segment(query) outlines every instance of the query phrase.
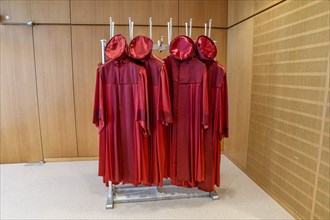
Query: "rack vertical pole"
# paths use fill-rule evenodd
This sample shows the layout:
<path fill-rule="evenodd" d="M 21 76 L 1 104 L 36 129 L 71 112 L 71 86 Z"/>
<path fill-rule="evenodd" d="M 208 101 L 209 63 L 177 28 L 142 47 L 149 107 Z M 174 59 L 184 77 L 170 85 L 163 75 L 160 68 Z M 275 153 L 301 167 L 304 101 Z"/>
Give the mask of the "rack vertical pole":
<path fill-rule="evenodd" d="M 170 32 L 169 45 L 171 43 L 172 37 L 172 18 L 170 18 Z"/>
<path fill-rule="evenodd" d="M 115 31 L 114 25 L 114 22 L 112 22 L 111 27 L 112 27 L 111 32 L 111 39 L 114 35 Z"/>
<path fill-rule="evenodd" d="M 168 44 L 170 44 L 170 22 L 167 22 L 168 36 Z"/>
<path fill-rule="evenodd" d="M 192 35 L 192 18 L 190 18 L 189 32 L 189 36 L 191 39 Z"/>
<path fill-rule="evenodd" d="M 100 39 L 101 44 L 102 54 L 101 53 L 102 57 L 102 64 L 106 63 L 105 62 L 105 53 L 106 39 L 102 39 L 101 41 Z"/>
<path fill-rule="evenodd" d="M 110 17 L 110 30 L 109 28 L 110 36 L 110 40 L 112 37 L 112 23 L 113 19 L 114 18 Z"/>
<path fill-rule="evenodd" d="M 151 40 L 152 38 L 152 17 L 150 17 L 149 20 L 149 36 Z"/>
<path fill-rule="evenodd" d="M 209 28 L 208 33 L 208 37 L 211 38 L 211 31 L 212 19 L 210 19 L 209 22 Z"/>
<path fill-rule="evenodd" d="M 131 25 L 131 40 L 133 40 L 134 36 L 134 23 L 132 20 Z"/>

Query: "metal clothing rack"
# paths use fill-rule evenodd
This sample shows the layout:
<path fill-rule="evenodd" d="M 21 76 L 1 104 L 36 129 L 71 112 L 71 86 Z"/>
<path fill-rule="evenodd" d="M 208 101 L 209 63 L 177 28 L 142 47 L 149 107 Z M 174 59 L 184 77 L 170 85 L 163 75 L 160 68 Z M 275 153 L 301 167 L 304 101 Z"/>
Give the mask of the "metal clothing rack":
<path fill-rule="evenodd" d="M 145 186 L 141 185 L 136 187 L 132 185 L 120 185 L 114 186 L 109 184 L 106 206 L 106 209 L 114 209 L 114 204 L 125 203 L 143 202 L 152 201 L 171 200 L 192 198 L 203 197 L 211 197 L 213 201 L 221 199 L 216 191 L 211 192 L 211 193 L 199 190 L 196 188 L 189 188 L 181 187 L 170 185 L 169 180 L 164 180 L 164 184 L 162 187 L 152 186 Z"/>
<path fill-rule="evenodd" d="M 216 191 L 211 192 L 207 192 L 200 190 L 196 188 L 188 188 L 175 186 L 170 184 L 170 180 L 163 180 L 163 187 L 152 186 L 148 186 L 140 185 L 137 187 L 130 184 L 125 185 L 121 184 L 114 186 L 110 180 L 107 195 L 106 209 L 114 209 L 114 204 L 121 203 L 143 202 L 150 201 L 169 200 L 190 198 L 205 197 L 210 197 L 214 200 L 219 200 L 220 197 Z M 153 45 L 153 50 L 157 50 L 161 51 L 168 50 L 172 37 L 172 18 L 169 19 L 171 20 L 167 23 L 168 27 L 168 43 L 164 45 L 164 38 L 162 35 L 160 40 L 158 40 L 156 45 Z M 102 55 L 102 64 L 106 63 L 105 62 L 105 48 L 107 40 L 103 39 L 99 41 L 101 41 Z M 134 39 L 133 38 L 133 33 L 134 23 L 129 16 L 129 28 L 130 40 Z M 114 22 L 112 17 L 110 17 L 110 40 L 114 35 Z M 192 19 L 190 19 L 189 34 L 188 33 L 188 25 L 189 24 L 185 23 L 186 29 L 186 35 L 191 37 L 192 31 Z M 150 37 L 152 40 L 152 19 L 150 16 L 149 23 L 149 27 Z M 212 18 L 209 21 L 208 37 L 210 37 L 211 31 L 211 26 Z M 207 23 L 205 23 L 205 36 L 207 31 Z"/>
<path fill-rule="evenodd" d="M 172 18 L 170 18 L 169 22 L 167 22 L 168 31 L 168 35 L 167 37 L 168 41 L 167 44 L 164 44 L 164 36 L 161 36 L 160 40 L 156 41 L 158 43 L 153 45 L 153 50 L 159 50 L 160 52 L 164 51 L 168 51 L 170 43 L 172 39 L 173 34 L 172 33 Z M 128 17 L 129 29 L 129 33 L 130 39 L 131 41 L 134 37 L 134 22 L 133 22 L 131 17 Z M 185 34 L 191 38 L 192 34 L 192 18 L 190 18 L 189 25 L 189 30 L 188 28 L 188 24 L 189 23 L 185 22 Z M 211 37 L 211 33 L 212 19 L 209 19 L 209 24 L 205 23 L 204 25 L 205 29 L 204 34 L 206 36 Z M 110 39 L 114 36 L 115 24 L 112 17 L 110 17 Z M 152 38 L 152 17 L 150 17 L 149 20 L 149 36 L 151 40 Z"/>

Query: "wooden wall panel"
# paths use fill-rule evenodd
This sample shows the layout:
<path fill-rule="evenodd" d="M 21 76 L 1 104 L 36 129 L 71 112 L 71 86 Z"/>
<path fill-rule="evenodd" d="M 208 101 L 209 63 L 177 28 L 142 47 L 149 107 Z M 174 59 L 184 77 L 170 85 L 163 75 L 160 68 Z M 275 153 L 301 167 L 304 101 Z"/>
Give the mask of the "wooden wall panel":
<path fill-rule="evenodd" d="M 7 23 L 14 22 L 18 22 L 25 23 L 31 20 L 32 16 L 31 15 L 31 6 L 30 1 L 22 0 L 15 1 L 11 0 L 1 0 L 0 3 L 0 15 L 3 16 L 9 16 L 10 18 L 9 20 L 5 20 L 3 21 Z"/>
<path fill-rule="evenodd" d="M 186 1 L 179 1 L 179 15 L 180 13 L 179 25 L 184 26 L 186 21 L 189 24 L 190 17 L 191 18 L 193 19 L 193 25 L 200 26 L 204 26 L 204 23 L 208 21 L 208 20 L 205 16 L 204 9 L 205 11 L 205 1 L 193 0 L 190 0 Z"/>
<path fill-rule="evenodd" d="M 228 26 L 230 26 L 240 21 L 241 21 L 254 14 L 254 0 L 228 0 Z"/>
<path fill-rule="evenodd" d="M 109 17 L 112 16 L 114 20 L 115 24 L 128 24 L 128 17 L 131 17 L 135 24 L 149 24 L 149 16 L 153 17 L 153 24 L 160 25 L 167 25 L 167 21 L 172 17 L 174 26 L 178 23 L 178 4 L 177 0 L 158 1 L 154 0 L 119 0 L 115 1 L 109 0 L 106 1 L 102 0 L 92 1 L 94 0 L 72 0 L 71 4 L 72 24 L 109 24 Z"/>
<path fill-rule="evenodd" d="M 129 30 L 128 26 L 118 26 L 116 27 L 115 28 L 115 33 L 113 34 L 117 35 L 115 34 L 120 34 L 124 36 L 128 44 L 130 40 L 129 35 Z M 108 40 L 107 41 L 111 38 L 109 38 L 110 36 L 109 34 L 107 38 L 104 38 Z M 136 33 L 137 29 L 138 28 L 133 28 L 135 29 L 134 33 Z M 106 29 L 110 30 L 109 29 L 108 26 Z"/>
<path fill-rule="evenodd" d="M 329 40 L 330 32 L 329 1 L 286 1 L 262 13 L 254 18 L 253 31 L 253 62 L 250 119 L 247 159 L 247 171 L 303 218 L 308 220 L 329 217 L 329 188 L 324 186 L 329 183 L 329 142 L 326 123 L 328 123 L 326 116 L 327 99 L 329 83 Z M 256 0 L 255 7 L 267 7 Z"/>
<path fill-rule="evenodd" d="M 138 0 L 134 1 L 128 1 L 127 11 L 126 22 L 122 22 L 127 24 L 128 20 L 129 15 L 130 16 L 134 22 L 135 25 L 140 24 L 144 24 L 148 23 L 150 15 L 150 8 L 149 1 L 147 0 Z"/>
<path fill-rule="evenodd" d="M 101 48 L 100 39 L 108 39 L 109 33 L 108 28 L 103 26 L 72 26 L 73 68 L 75 95 L 75 104 L 76 114 L 77 132 L 78 156 L 98 156 L 98 133 L 96 128 L 92 122 L 95 83 L 96 75 L 95 75 L 97 66 L 101 61 Z"/>
<path fill-rule="evenodd" d="M 179 14 L 180 18 L 179 25 L 184 25 L 186 21 L 189 24 L 190 17 L 191 19 L 192 17 L 194 26 L 204 26 L 204 23 L 209 21 L 209 19 L 212 19 L 212 27 L 227 27 L 227 0 L 179 0 Z"/>
<path fill-rule="evenodd" d="M 251 93 L 252 61 L 253 26 L 253 19 L 251 19 L 228 30 L 227 68 L 228 91 L 229 101 L 229 138 L 225 140 L 225 153 L 238 163 L 241 167 L 246 168 L 249 120 L 249 116 Z"/>
<path fill-rule="evenodd" d="M 71 22 L 74 24 L 109 24 L 109 17 L 112 16 L 116 24 L 127 24 L 128 22 L 127 18 L 128 18 L 128 0 L 107 1 L 97 0 L 96 1 L 90 0 L 71 0 Z"/>
<path fill-rule="evenodd" d="M 161 0 L 163 1 L 155 0 L 150 0 L 150 14 L 153 20 L 153 24 L 162 25 L 166 25 L 170 18 L 174 19 L 173 20 L 173 25 L 178 25 L 179 23 L 179 16 L 178 18 L 179 9 L 178 0 Z M 144 25 L 148 22 L 144 21 Z"/>
<path fill-rule="evenodd" d="M 228 16 L 227 10 L 228 12 L 228 0 L 216 0 L 218 1 L 210 0 L 206 0 L 205 3 L 205 20 L 212 19 L 212 27 L 227 27 L 227 22 Z"/>
<path fill-rule="evenodd" d="M 76 130 L 75 123 L 73 88 L 72 71 L 71 43 L 70 26 L 61 26 L 54 25 L 50 26 L 34 26 L 35 57 L 39 103 L 40 118 L 44 157 L 46 158 L 59 157 L 73 157 L 77 156 Z"/>
<path fill-rule="evenodd" d="M 0 163 L 27 162 L 34 162 L 42 160 L 40 131 L 38 113 L 38 107 L 35 77 L 35 70 L 33 56 L 33 47 L 32 30 L 30 27 L 14 26 L 7 26 L 1 25 L 1 40 L 0 44 L 1 52 L 0 78 L 1 98 L 1 116 L 0 120 L 1 124 L 1 133 L 0 138 L 1 142 Z"/>
<path fill-rule="evenodd" d="M 33 22 L 40 23 L 70 23 L 70 5 L 69 0 L 46 0 L 48 1 L 40 0 L 32 0 L 31 2 L 32 20 Z"/>
<path fill-rule="evenodd" d="M 97 152 L 97 143 L 93 125 L 89 122 L 92 99 L 85 102 L 84 98 L 94 93 L 95 62 L 99 59 L 99 37 L 108 38 L 108 26 L 81 26 L 57 26 L 56 23 L 69 24 L 109 24 L 109 16 L 113 16 L 115 23 L 127 25 L 128 16 L 131 16 L 135 24 L 147 25 L 149 16 L 153 16 L 153 25 L 166 25 L 169 18 L 173 17 L 173 25 L 179 25 L 179 0 L 173 0 L 158 1 L 154 0 L 141 0 L 137 1 L 129 0 L 122 1 L 104 0 L 93 1 L 89 0 L 54 0 L 46 1 L 38 0 L 14 1 L 0 0 L 1 15 L 10 15 L 10 20 L 6 23 L 15 22 L 25 23 L 30 21 L 55 25 L 34 26 L 35 60 L 30 57 L 36 66 L 36 80 L 37 93 L 32 97 L 39 100 L 40 124 L 41 136 L 45 158 L 96 156 Z M 204 0 L 203 5 L 203 23 L 211 17 L 213 20 L 213 26 L 224 27 L 226 23 L 227 0 L 218 1 Z M 226 30 L 212 30 L 212 37 L 218 41 L 219 52 L 217 58 L 222 64 L 226 65 Z M 164 36 L 164 43 L 167 43 L 167 27 L 154 27 L 152 32 L 155 45 L 160 36 Z M 135 26 L 134 35 L 142 34 L 149 36 L 149 27 Z M 115 34 L 122 33 L 128 40 L 128 26 L 119 26 L 115 25 Z M 186 10 L 184 15 L 199 20 L 201 14 L 193 14 Z M 168 55 L 167 51 L 160 52 L 154 51 L 155 55 L 162 58 Z M 173 38 L 179 34 L 179 28 L 173 27 Z M 83 53 L 79 50 L 92 51 L 96 44 L 93 54 Z M 20 130 L 17 136 L 23 136 Z M 96 33 L 89 32 L 95 28 Z M 196 5 L 192 5 L 196 9 L 200 8 Z M 71 50 L 71 36 L 73 41 Z M 17 59 L 24 59 L 18 55 Z M 92 81 L 89 77 L 92 72 Z M 195 33 L 204 31 L 200 29 Z"/>
<path fill-rule="evenodd" d="M 28 21 L 32 21 L 35 23 L 70 23 L 70 5 L 69 0 L 50 0 L 46 1 L 40 0 L 18 0 L 20 1 L 12 0 L 0 0 L 0 9 L 1 9 L 0 13 L 3 17 L 7 15 L 10 16 L 10 20 L 4 20 L 4 22 L 9 23 L 14 22 L 23 23 L 27 23 Z"/>

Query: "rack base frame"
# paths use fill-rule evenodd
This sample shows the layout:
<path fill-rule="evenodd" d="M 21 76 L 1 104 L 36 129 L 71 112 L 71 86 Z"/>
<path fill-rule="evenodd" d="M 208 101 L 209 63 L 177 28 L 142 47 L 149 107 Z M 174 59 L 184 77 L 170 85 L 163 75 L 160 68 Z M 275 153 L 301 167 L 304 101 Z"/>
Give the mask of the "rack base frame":
<path fill-rule="evenodd" d="M 144 186 L 142 185 L 137 187 L 130 185 L 119 185 L 115 186 L 109 183 L 108 193 L 106 205 L 106 209 L 114 209 L 114 204 L 125 203 L 131 203 L 140 202 L 155 201 L 168 200 L 181 199 L 203 197 L 209 197 L 213 200 L 219 200 L 220 198 L 219 194 L 215 191 L 211 192 L 207 192 L 199 190 L 196 188 L 188 188 L 171 185 L 164 183 L 164 186 L 160 187 L 154 186 Z"/>

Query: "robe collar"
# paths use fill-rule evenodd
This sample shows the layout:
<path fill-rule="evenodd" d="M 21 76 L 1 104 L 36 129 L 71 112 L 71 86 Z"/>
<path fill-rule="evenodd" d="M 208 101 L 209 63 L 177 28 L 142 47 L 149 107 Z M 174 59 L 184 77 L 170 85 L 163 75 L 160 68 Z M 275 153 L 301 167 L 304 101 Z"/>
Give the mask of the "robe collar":
<path fill-rule="evenodd" d="M 217 48 L 213 41 L 208 37 L 203 35 L 197 39 L 195 44 L 196 46 L 196 51 L 195 53 L 196 57 L 202 60 L 214 60 L 217 54 Z"/>
<path fill-rule="evenodd" d="M 171 43 L 170 44 L 169 51 L 172 56 L 177 60 L 181 61 L 185 60 L 190 59 L 193 57 L 195 49 L 195 46 L 193 40 L 187 36 L 181 35 L 173 39 Z"/>
<path fill-rule="evenodd" d="M 128 53 L 128 48 L 126 40 L 124 36 L 119 34 L 114 36 L 113 36 L 107 44 L 105 48 L 105 53 L 107 57 L 111 60 L 119 61 L 125 59 Z"/>
<path fill-rule="evenodd" d="M 150 58 L 151 52 L 152 54 L 153 45 L 153 41 L 149 38 L 145 36 L 139 35 L 140 36 L 136 36 L 130 43 L 129 47 L 129 51 L 130 57 L 136 60 L 144 61 Z"/>

